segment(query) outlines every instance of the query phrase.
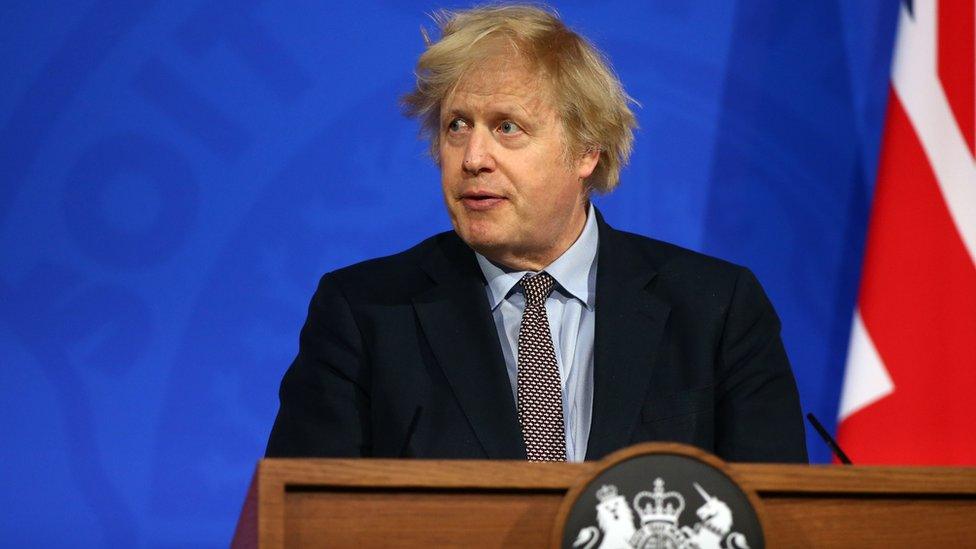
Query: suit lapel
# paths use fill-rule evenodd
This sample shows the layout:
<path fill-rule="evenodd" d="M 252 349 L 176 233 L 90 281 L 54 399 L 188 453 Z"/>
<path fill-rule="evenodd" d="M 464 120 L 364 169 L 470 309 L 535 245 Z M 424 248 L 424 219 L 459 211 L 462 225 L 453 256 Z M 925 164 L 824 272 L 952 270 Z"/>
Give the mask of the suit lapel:
<path fill-rule="evenodd" d="M 455 234 L 451 233 L 442 238 L 439 246 L 425 258 L 424 269 L 436 283 L 432 288 L 414 297 L 413 304 L 423 331 L 437 360 L 479 441 L 490 459 L 525 459 L 526 455 L 517 418 L 509 379 L 485 291 L 485 282 L 472 252 Z"/>
<path fill-rule="evenodd" d="M 598 213 L 600 247 L 598 262 L 594 351 L 594 387 L 592 419 L 587 449 L 587 459 L 597 459 L 629 443 L 648 389 L 655 355 L 671 308 L 646 289 L 657 273 L 645 257 L 621 234 L 609 227 Z"/>

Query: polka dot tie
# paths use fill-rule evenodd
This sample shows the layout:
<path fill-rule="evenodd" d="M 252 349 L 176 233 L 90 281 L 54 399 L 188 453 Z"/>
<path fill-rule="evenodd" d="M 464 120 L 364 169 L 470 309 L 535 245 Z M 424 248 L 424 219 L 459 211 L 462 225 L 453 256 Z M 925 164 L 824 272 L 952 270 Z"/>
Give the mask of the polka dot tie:
<path fill-rule="evenodd" d="M 518 337 L 517 350 L 517 390 L 518 414 L 529 461 L 566 461 L 565 435 L 560 376 L 545 306 L 545 302 L 555 286 L 555 279 L 543 272 L 536 275 L 527 275 L 521 279 L 526 302 Z"/>

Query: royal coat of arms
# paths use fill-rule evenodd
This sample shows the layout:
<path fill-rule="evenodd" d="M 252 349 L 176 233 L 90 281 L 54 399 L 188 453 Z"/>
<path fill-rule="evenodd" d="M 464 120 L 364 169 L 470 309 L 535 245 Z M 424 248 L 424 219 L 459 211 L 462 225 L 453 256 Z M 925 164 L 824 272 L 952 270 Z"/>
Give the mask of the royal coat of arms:
<path fill-rule="evenodd" d="M 679 518 L 685 507 L 685 497 L 677 491 L 666 491 L 663 478 L 654 478 L 652 491 L 642 491 L 635 495 L 631 506 L 615 485 L 603 485 L 596 493 L 598 501 L 596 506 L 597 526 L 588 526 L 581 529 L 572 547 L 584 549 L 615 549 L 638 548 L 645 549 L 668 548 L 693 549 L 744 549 L 749 547 L 746 537 L 742 533 L 732 531 L 733 518 L 729 505 L 709 494 L 697 483 L 692 484 L 704 502 L 696 511 L 699 521 L 690 527 L 679 525 Z"/>

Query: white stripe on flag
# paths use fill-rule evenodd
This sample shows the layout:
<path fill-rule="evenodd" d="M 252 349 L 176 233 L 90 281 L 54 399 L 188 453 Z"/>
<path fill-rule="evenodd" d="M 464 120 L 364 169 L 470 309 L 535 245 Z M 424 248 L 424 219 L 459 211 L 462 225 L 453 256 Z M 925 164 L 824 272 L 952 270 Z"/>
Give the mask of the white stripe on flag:
<path fill-rule="evenodd" d="M 880 357 L 874 344 L 865 328 L 859 309 L 855 311 L 840 404 L 839 420 L 842 421 L 855 412 L 894 392 L 894 384 Z"/>
<path fill-rule="evenodd" d="M 937 65 L 937 20 L 936 6 L 934 0 L 915 0 L 914 5 L 914 20 L 902 5 L 892 75 L 892 85 L 903 105 L 928 159 L 952 218 L 972 261 L 976 266 L 976 163 L 955 120 L 938 76 Z"/>

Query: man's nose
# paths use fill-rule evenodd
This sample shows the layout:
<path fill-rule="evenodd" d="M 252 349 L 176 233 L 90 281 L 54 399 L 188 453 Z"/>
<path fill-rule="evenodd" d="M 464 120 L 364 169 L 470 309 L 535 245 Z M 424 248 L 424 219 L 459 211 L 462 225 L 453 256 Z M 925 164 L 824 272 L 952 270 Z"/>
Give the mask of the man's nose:
<path fill-rule="evenodd" d="M 493 139 L 488 129 L 476 128 L 470 134 L 465 151 L 462 168 L 466 172 L 476 175 L 482 172 L 489 172 L 495 170 L 495 164 L 492 152 Z"/>

